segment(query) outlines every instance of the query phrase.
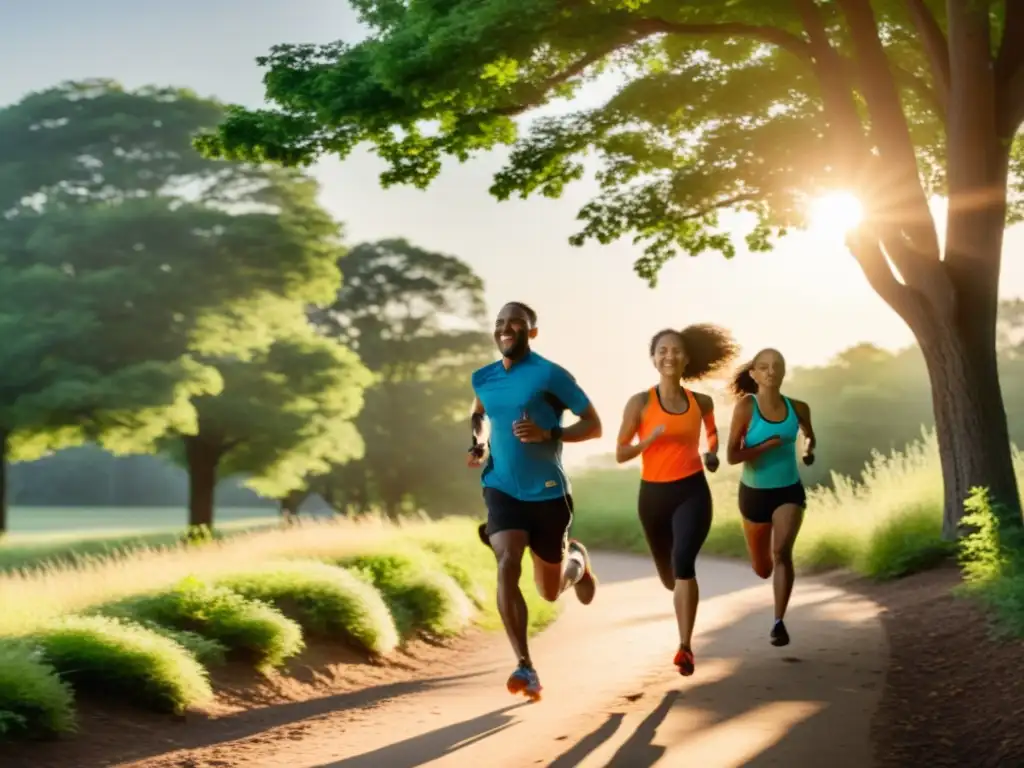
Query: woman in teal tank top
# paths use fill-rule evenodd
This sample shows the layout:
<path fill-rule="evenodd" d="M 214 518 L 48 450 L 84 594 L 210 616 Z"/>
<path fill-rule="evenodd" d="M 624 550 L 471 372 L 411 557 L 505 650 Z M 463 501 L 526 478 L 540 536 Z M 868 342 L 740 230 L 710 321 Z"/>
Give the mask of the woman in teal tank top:
<path fill-rule="evenodd" d="M 776 349 L 764 349 L 738 371 L 732 383 L 733 392 L 739 399 L 733 414 L 727 452 L 728 463 L 743 465 L 739 493 L 739 503 L 747 546 L 753 569 L 763 579 L 774 576 L 775 619 L 770 635 L 772 645 L 785 646 L 790 640 L 784 620 L 795 578 L 792 556 L 793 547 L 801 526 L 806 502 L 806 493 L 798 471 L 796 449 L 798 432 L 803 431 L 805 439 L 803 460 L 806 465 L 813 463 L 815 442 L 809 406 L 804 402 L 784 397 L 779 390 L 785 375 L 785 360 Z"/>

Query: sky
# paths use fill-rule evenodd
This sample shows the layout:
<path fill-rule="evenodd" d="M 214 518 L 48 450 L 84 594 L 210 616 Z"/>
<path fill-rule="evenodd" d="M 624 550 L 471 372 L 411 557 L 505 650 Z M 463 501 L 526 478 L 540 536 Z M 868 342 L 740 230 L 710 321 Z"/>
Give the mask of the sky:
<path fill-rule="evenodd" d="M 540 318 L 536 350 L 571 370 L 595 403 L 606 425 L 603 440 L 566 447 L 568 464 L 610 450 L 626 398 L 656 381 L 646 350 L 651 335 L 658 329 L 710 321 L 730 328 L 748 355 L 767 345 L 782 349 L 791 366 L 822 364 L 844 348 L 863 341 L 894 349 L 914 342 L 906 326 L 869 287 L 837 231 L 825 227 L 785 239 L 769 254 L 741 252 L 732 261 L 715 254 L 678 258 L 665 267 L 655 290 L 633 274 L 632 266 L 641 249 L 627 240 L 609 245 L 569 246 L 577 211 L 591 198 L 596 187 L 588 180 L 569 186 L 561 200 L 497 201 L 486 191 L 505 154 L 497 151 L 461 165 L 452 161 L 428 190 L 380 187 L 378 176 L 384 165 L 368 152 L 359 151 L 343 162 L 326 158 L 313 171 L 322 185 L 322 204 L 344 224 L 350 243 L 402 236 L 420 246 L 461 257 L 483 277 L 492 312 L 511 299 L 531 303 Z M 132 88 L 148 84 L 183 86 L 226 102 L 257 106 L 263 101 L 262 72 L 254 60 L 276 44 L 358 39 L 363 33 L 345 0 L 183 0 L 162 4 L 131 0 L 11 0 L 0 7 L 0 105 L 65 80 L 105 76 Z M 1007 232 L 1001 290 L 1005 297 L 1024 295 L 1024 264 L 1017 256 L 1024 246 L 1024 226 Z M 606 94 L 592 91 L 587 98 L 600 99 Z"/>

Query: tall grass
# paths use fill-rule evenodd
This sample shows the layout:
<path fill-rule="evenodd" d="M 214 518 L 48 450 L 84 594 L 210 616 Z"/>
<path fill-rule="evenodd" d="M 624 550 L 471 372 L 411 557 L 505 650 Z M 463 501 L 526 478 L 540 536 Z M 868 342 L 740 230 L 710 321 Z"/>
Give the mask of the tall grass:
<path fill-rule="evenodd" d="M 875 579 L 893 578 L 925 568 L 953 554 L 955 546 L 941 539 L 943 496 L 937 442 L 934 432 L 925 432 L 920 441 L 886 455 L 875 453 L 857 480 L 833 474 L 833 487 L 812 489 L 808 495 L 808 507 L 794 553 L 798 567 L 810 572 L 845 567 Z M 577 509 L 573 533 L 589 546 L 644 553 L 648 551 L 637 519 L 636 502 L 640 474 L 634 470 L 604 470 L 587 473 L 573 481 Z M 703 550 L 705 554 L 746 557 L 737 499 L 740 469 L 725 466 L 709 476 L 715 507 L 714 525 Z M 1024 479 L 1024 459 L 1014 454 L 1018 475 Z"/>

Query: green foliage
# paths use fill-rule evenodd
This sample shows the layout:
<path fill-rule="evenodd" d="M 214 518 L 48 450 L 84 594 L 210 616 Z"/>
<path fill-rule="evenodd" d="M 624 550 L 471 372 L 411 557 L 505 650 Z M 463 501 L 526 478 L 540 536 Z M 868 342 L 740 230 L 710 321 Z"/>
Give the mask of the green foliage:
<path fill-rule="evenodd" d="M 229 575 L 218 580 L 218 584 L 249 599 L 271 604 L 296 621 L 310 634 L 331 639 L 340 639 L 360 649 L 376 654 L 387 654 L 397 646 L 399 640 L 397 631 L 387 605 L 377 590 L 344 569 L 322 563 L 297 561 L 288 563 L 270 564 L 247 572 Z"/>
<path fill-rule="evenodd" d="M 803 18 L 795 3 L 755 1 L 673 3 L 657 1 L 575 4 L 538 0 L 396 4 L 390 0 L 364 0 L 357 5 L 371 35 L 357 44 L 278 45 L 264 58 L 266 94 L 274 109 L 232 109 L 218 131 L 201 137 L 199 147 L 208 155 L 301 166 L 324 154 L 348 155 L 358 144 L 369 143 L 389 165 L 381 181 L 426 187 L 439 173 L 445 156 L 462 160 L 497 146 L 515 144 L 508 166 L 498 174 L 491 192 L 500 199 L 537 193 L 553 198 L 586 173 L 584 158 L 597 157 L 600 195 L 579 212 L 583 228 L 571 241 L 608 243 L 628 234 L 647 245 L 636 271 L 653 282 L 663 262 L 679 252 L 695 255 L 711 249 L 731 257 L 736 246 L 719 225 L 719 210 L 736 207 L 754 214 L 758 223 L 746 239 L 751 250 L 768 250 L 771 238 L 803 223 L 806 197 L 836 186 L 863 184 L 874 159 L 868 148 L 918 173 L 925 194 L 945 191 L 945 130 L 922 36 L 902 3 L 875 3 L 858 47 L 842 3 L 818 4 Z M 603 77 L 602 83 L 618 84 L 617 93 L 601 106 L 535 120 L 524 138 L 515 118 L 577 94 L 583 87 Z M 880 69 L 865 63 L 865 37 L 888 59 Z M 825 54 L 807 40 L 817 32 L 830 44 Z M 945 20 L 941 4 L 930 4 L 940 26 Z M 887 136 L 878 134 L 877 120 L 886 121 Z M 909 133 L 911 150 L 899 141 Z"/>
<path fill-rule="evenodd" d="M 319 336 L 300 313 L 302 323 L 287 336 L 278 337 L 267 349 L 243 358 L 222 358 L 214 362 L 226 385 L 219 396 L 197 398 L 194 403 L 199 415 L 199 434 L 184 439 L 203 445 L 202 455 L 212 457 L 224 474 L 245 473 L 247 485 L 265 496 L 278 497 L 302 486 L 308 474 L 324 474 L 335 464 L 342 464 L 362 455 L 363 443 L 352 420 L 362 409 L 364 388 L 373 382 L 371 375 L 355 354 L 336 342 Z"/>
<path fill-rule="evenodd" d="M 873 529 L 868 538 L 860 569 L 878 579 L 893 579 L 931 568 L 950 559 L 956 552 L 956 544 L 942 540 L 942 522 L 933 506 L 925 505 L 918 509 L 908 508 L 899 516 L 885 521 Z"/>
<path fill-rule="evenodd" d="M 271 606 L 245 598 L 225 588 L 213 586 L 190 577 L 168 591 L 133 598 L 103 607 L 100 611 L 107 615 L 149 621 L 178 630 L 192 632 L 216 641 L 231 651 L 254 663 L 259 668 L 279 666 L 304 648 L 300 626 Z"/>
<path fill-rule="evenodd" d="M 0 330 L 7 328 L 11 341 L 2 354 L 0 436 L 9 437 L 14 458 L 32 458 L 50 450 L 92 439 L 114 452 L 152 451 L 165 433 L 192 434 L 199 428 L 192 398 L 217 395 L 223 382 L 210 357 L 266 347 L 268 336 L 294 322 L 292 307 L 331 300 L 339 284 L 340 228 L 317 203 L 318 185 L 294 171 L 207 160 L 190 147 L 193 133 L 216 125 L 224 114 L 220 105 L 178 88 L 149 88 L 129 92 L 111 81 L 67 83 L 30 96 L 0 112 L 0 204 L 5 215 L 0 223 Z M 34 318 L 29 332 L 24 317 Z"/>
<path fill-rule="evenodd" d="M 60 679 L 53 667 L 39 657 L 39 653 L 26 643 L 6 641 L 0 644 L 0 742 L 18 739 L 34 739 L 49 738 L 73 732 L 76 727 L 72 694 L 68 684 Z"/>
<path fill-rule="evenodd" d="M 961 592 L 978 598 L 992 608 L 998 621 L 997 629 L 1019 636 L 1024 636 L 1024 532 L 1006 509 L 994 503 L 988 490 L 983 488 L 974 488 L 965 506 L 968 513 L 961 520 L 968 532 L 959 541 L 959 559 L 964 575 L 964 587 Z"/>
<path fill-rule="evenodd" d="M 189 652 L 172 640 L 130 622 L 99 616 L 67 616 L 33 636 L 45 658 L 76 691 L 114 697 L 155 711 L 179 713 L 212 697 L 212 691 L 204 669 Z"/>
<path fill-rule="evenodd" d="M 220 666 L 226 662 L 228 649 L 224 644 L 217 640 L 205 637 L 194 632 L 173 629 L 156 623 L 152 621 L 136 619 L 134 623 L 171 640 L 179 645 L 187 651 L 201 664 L 205 667 Z"/>
<path fill-rule="evenodd" d="M 321 332 L 356 351 L 377 377 L 375 385 L 365 393 L 365 405 L 355 422 L 366 446 L 364 457 L 335 469 L 311 485 L 337 507 L 363 511 L 378 504 L 393 516 L 410 505 L 437 515 L 475 503 L 479 494 L 478 483 L 467 473 L 451 473 L 448 458 L 467 450 L 466 383 L 472 370 L 489 361 L 493 342 L 483 330 L 486 322 L 482 280 L 461 259 L 420 249 L 401 239 L 358 245 L 342 261 L 345 279 L 333 305 L 312 315 Z"/>
<path fill-rule="evenodd" d="M 389 604 L 400 634 L 405 638 L 418 629 L 442 636 L 451 635 L 465 628 L 471 618 L 472 606 L 467 597 L 451 577 L 444 573 L 427 554 L 410 549 L 385 553 L 370 553 L 341 559 L 338 564 L 353 570 L 382 593 Z"/>

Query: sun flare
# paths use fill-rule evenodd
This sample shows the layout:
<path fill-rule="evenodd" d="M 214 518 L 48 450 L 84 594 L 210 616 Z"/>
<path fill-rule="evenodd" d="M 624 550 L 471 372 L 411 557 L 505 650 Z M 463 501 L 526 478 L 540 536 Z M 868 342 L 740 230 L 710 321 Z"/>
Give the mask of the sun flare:
<path fill-rule="evenodd" d="M 809 212 L 811 228 L 816 231 L 823 233 L 832 233 L 844 235 L 855 228 L 861 223 L 863 216 L 863 206 L 855 196 L 847 192 L 838 191 L 829 193 L 815 199 L 811 204 Z"/>

